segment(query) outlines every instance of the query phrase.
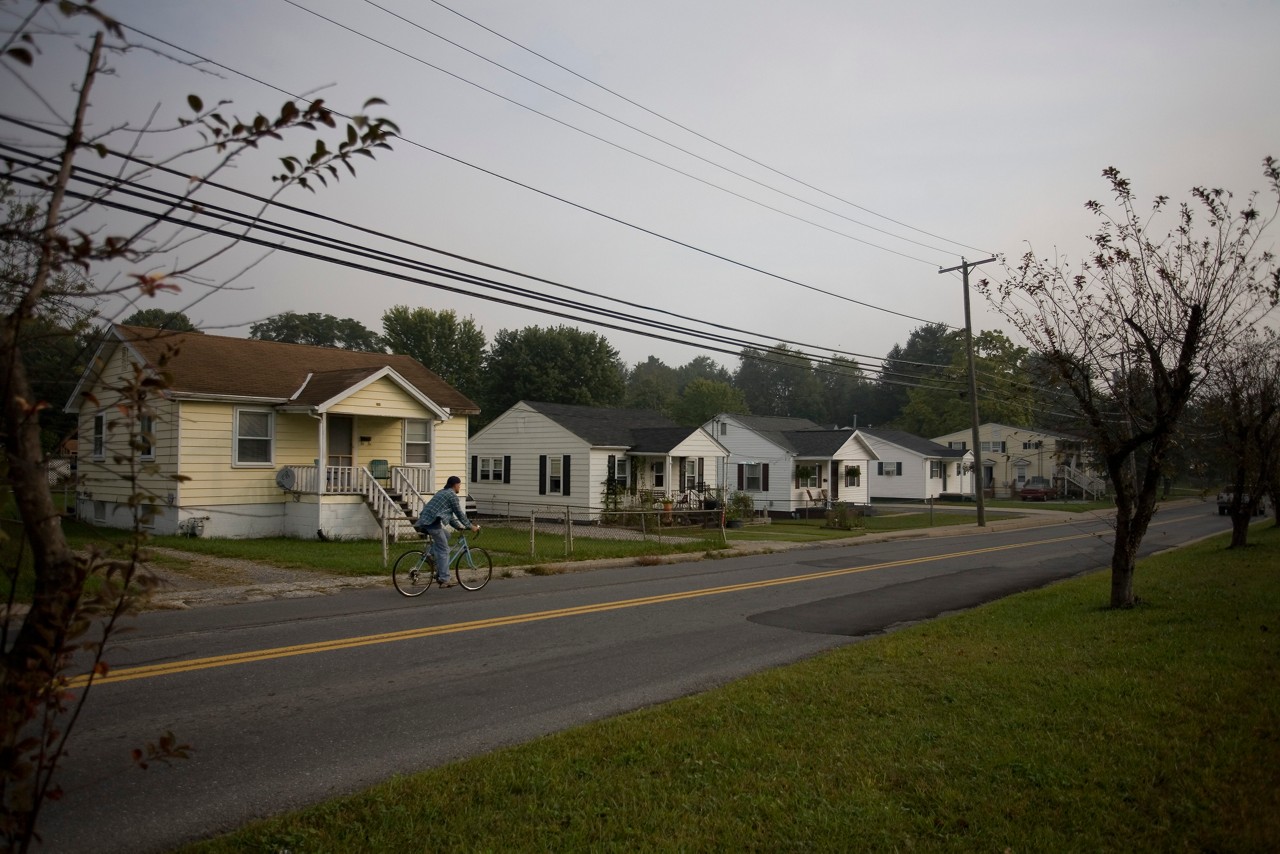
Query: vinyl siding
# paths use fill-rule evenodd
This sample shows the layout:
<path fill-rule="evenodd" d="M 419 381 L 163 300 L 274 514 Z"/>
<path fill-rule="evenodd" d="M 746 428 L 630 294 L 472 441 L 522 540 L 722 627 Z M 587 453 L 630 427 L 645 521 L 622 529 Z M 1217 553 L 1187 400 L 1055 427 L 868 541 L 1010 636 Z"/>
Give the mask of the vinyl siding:
<path fill-rule="evenodd" d="M 592 454 L 589 461 L 590 449 L 584 441 L 541 414 L 518 405 L 500 416 L 471 438 L 470 453 L 480 457 L 511 457 L 511 482 L 471 481 L 469 460 L 465 472 L 466 490 L 482 512 L 506 513 L 508 507 L 515 513 L 526 512 L 533 507 L 570 505 L 583 508 L 600 505 L 608 452 Z M 571 455 L 569 494 L 539 494 L 539 456 Z"/>
<path fill-rule="evenodd" d="M 403 418 L 430 418 L 435 416 L 428 414 L 421 404 L 395 382 L 388 378 L 384 377 L 330 406 L 327 411 L 336 414 L 362 414 L 369 415 L 376 413 L 376 417 Z"/>

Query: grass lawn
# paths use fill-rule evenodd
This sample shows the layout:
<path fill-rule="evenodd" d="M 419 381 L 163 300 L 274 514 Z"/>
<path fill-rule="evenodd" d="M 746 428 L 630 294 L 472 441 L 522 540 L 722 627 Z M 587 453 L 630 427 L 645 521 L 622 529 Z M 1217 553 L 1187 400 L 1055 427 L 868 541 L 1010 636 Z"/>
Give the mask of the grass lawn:
<path fill-rule="evenodd" d="M 1100 573 L 1013 597 L 966 613 L 897 631 L 788 667 L 759 674 L 718 690 L 643 710 L 386 784 L 195 846 L 198 852 L 794 850 L 843 851 L 1276 851 L 1280 841 L 1280 530 L 1259 525 L 1246 549 L 1226 551 L 1224 537 L 1142 562 L 1135 582 L 1144 603 L 1130 611 L 1107 610 L 1109 575 Z"/>

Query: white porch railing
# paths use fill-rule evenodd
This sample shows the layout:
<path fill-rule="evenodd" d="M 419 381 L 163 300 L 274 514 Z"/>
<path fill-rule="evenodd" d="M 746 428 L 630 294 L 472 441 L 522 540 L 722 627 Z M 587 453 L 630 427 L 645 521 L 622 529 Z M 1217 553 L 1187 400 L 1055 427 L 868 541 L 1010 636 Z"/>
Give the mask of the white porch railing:
<path fill-rule="evenodd" d="M 1102 479 L 1091 475 L 1079 469 L 1075 469 L 1067 466 L 1058 466 L 1055 472 L 1056 477 L 1064 480 L 1080 489 L 1084 495 L 1091 497 L 1095 499 L 1106 493 L 1106 482 Z"/>

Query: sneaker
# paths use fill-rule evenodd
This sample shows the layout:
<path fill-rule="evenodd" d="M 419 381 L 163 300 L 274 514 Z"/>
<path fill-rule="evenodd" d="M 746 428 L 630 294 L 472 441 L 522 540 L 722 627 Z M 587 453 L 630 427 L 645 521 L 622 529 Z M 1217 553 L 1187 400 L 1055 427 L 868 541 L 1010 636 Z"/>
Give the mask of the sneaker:
<path fill-rule="evenodd" d="M 438 587 L 443 588 L 449 588 L 455 585 L 453 581 L 449 580 L 437 580 Z"/>

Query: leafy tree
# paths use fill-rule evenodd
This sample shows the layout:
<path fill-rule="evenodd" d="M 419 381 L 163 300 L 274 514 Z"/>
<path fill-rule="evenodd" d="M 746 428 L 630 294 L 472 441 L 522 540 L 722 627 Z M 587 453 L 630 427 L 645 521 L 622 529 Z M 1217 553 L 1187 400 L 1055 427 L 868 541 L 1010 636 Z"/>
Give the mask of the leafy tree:
<path fill-rule="evenodd" d="M 596 406 L 619 406 L 624 396 L 626 368 L 618 353 L 603 336 L 566 326 L 546 327 L 532 326 L 517 330 L 502 330 L 493 338 L 485 363 L 486 390 L 483 401 L 486 414 L 491 418 L 523 399 L 547 402 Z"/>
<path fill-rule="evenodd" d="M 0 811 L 0 837 L 6 850 L 26 851 L 34 839 L 42 803 L 59 793 L 51 782 L 73 724 L 92 692 L 93 678 L 107 671 L 103 653 L 115 627 L 149 587 L 139 559 L 150 504 L 158 499 L 139 484 L 144 467 L 137 452 L 149 445 L 139 425 L 156 411 L 147 403 L 165 390 L 163 377 L 137 373 L 112 391 L 120 403 L 109 410 L 107 428 L 126 435 L 133 453 L 124 460 L 136 525 L 127 544 L 100 544 L 74 553 L 67 543 L 46 475 L 40 430 L 47 410 L 34 386 L 35 351 L 48 345 L 46 331 L 76 327 L 52 319 L 48 306 L 103 297 L 106 291 L 65 292 L 68 271 L 81 270 L 87 283 L 98 265 L 137 267 L 124 289 L 145 296 L 180 290 L 180 283 L 222 252 L 192 258 L 189 231 L 159 228 L 172 212 L 191 213 L 217 174 L 245 154 L 307 132 L 304 154 L 281 157 L 285 171 L 273 178 L 282 189 L 336 180 L 339 166 L 353 171 L 353 158 L 386 147 L 396 128 L 387 120 L 359 115 L 348 121 L 332 149 L 322 136 L 339 122 L 321 101 L 284 103 L 278 114 L 256 114 L 244 119 L 229 113 L 225 101 L 208 108 L 196 94 L 188 97 L 184 111 L 172 124 L 157 116 L 143 128 L 110 118 L 94 124 L 110 128 L 97 136 L 88 136 L 93 88 L 110 51 L 128 49 L 122 28 L 91 4 L 65 2 L 43 6 L 49 13 L 79 19 L 95 29 L 83 79 L 70 91 L 76 102 L 65 106 L 48 103 L 51 116 L 69 116 L 64 125 L 43 124 L 55 141 L 42 140 L 39 151 L 29 156 L 13 151 L 6 156 L 11 179 L 34 189 L 35 227 L 9 217 L 0 227 L 8 263 L 27 264 L 13 252 L 35 260 L 25 275 L 4 279 L 0 303 L 0 439 L 4 445 L 6 474 L 22 529 L 22 547 L 4 551 L 13 560 L 4 567 L 10 603 L 16 599 L 20 574 L 33 590 L 26 613 L 6 608 L 0 620 Z M 144 180 L 161 170 L 196 178 L 185 181 L 185 194 L 164 204 L 150 221 L 123 235 L 102 226 L 104 212 L 129 182 L 110 182 L 75 197 L 67 189 L 78 157 L 116 158 L 120 149 L 146 154 L 139 147 L 159 134 L 171 140 L 185 129 L 199 137 L 193 146 L 121 168 L 130 181 Z M 6 76 L 33 90 L 35 42 L 49 31 L 33 29 L 36 13 L 15 14 L 0 50 Z M 66 690 L 66 669 L 73 656 L 90 671 L 89 683 L 74 693 Z M 181 756 L 181 744 L 161 739 L 162 753 Z M 93 596 L 85 596 L 87 580 L 98 577 Z M 182 246 L 181 262 L 162 254 Z"/>
<path fill-rule="evenodd" d="M 828 365 L 817 373 L 823 388 L 825 408 L 828 420 L 840 426 L 856 426 L 861 414 L 863 427 L 872 422 L 866 420 L 868 412 L 873 405 L 874 385 L 868 381 L 859 364 L 852 359 L 833 354 Z"/>
<path fill-rule="evenodd" d="M 255 339 L 368 352 L 385 352 L 385 345 L 380 337 L 357 321 L 350 318 L 341 319 L 329 314 L 317 313 L 299 314 L 289 311 L 272 317 L 250 326 L 250 338 Z"/>
<path fill-rule="evenodd" d="M 671 414 L 678 399 L 680 385 L 677 372 L 655 356 L 650 356 L 645 362 L 639 363 L 628 373 L 626 385 L 625 404 L 628 408 L 648 409 Z"/>
<path fill-rule="evenodd" d="M 826 419 L 823 389 L 808 358 L 780 343 L 766 350 L 745 348 L 740 355 L 740 363 L 734 384 L 742 393 L 751 412 L 760 415 L 804 417 L 820 422 Z"/>
<path fill-rule="evenodd" d="M 1270 329 L 1261 334 L 1248 329 L 1233 346 L 1212 376 L 1207 409 L 1230 474 L 1232 531 L 1231 548 L 1247 545 L 1249 526 L 1265 494 L 1276 492 L 1275 474 L 1280 468 L 1280 336 Z"/>
<path fill-rule="evenodd" d="M 1230 343 L 1280 299 L 1280 276 L 1271 253 L 1260 248 L 1260 238 L 1280 207 L 1265 216 L 1255 208 L 1256 192 L 1242 211 L 1234 211 L 1229 191 L 1193 187 L 1190 200 L 1179 205 L 1172 228 L 1162 234 L 1156 220 L 1168 207 L 1168 197 L 1157 196 L 1151 214 L 1140 214 L 1130 183 L 1113 167 L 1103 172 L 1117 201 L 1114 214 L 1094 200 L 1086 205 L 1101 221 L 1088 259 L 1075 268 L 1065 260 L 1040 259 L 1029 251 L 998 285 L 980 284 L 995 309 L 1009 319 L 1037 353 L 1053 366 L 1081 410 L 1110 477 L 1117 503 L 1116 531 L 1111 564 L 1111 606 L 1124 609 L 1135 604 L 1134 571 L 1137 553 L 1154 513 L 1169 454 L 1188 403 L 1215 366 L 1221 364 Z M 1280 169 L 1270 156 L 1263 163 L 1268 188 L 1280 200 Z"/>
<path fill-rule="evenodd" d="M 1031 425 L 1033 408 L 1032 387 L 1027 383 L 1023 365 L 1027 353 L 1026 348 L 1015 346 L 1001 331 L 984 331 L 974 337 L 975 368 L 977 375 L 980 416 L 982 420 L 1021 425 Z M 971 418 L 967 381 L 968 369 L 964 332 L 950 331 L 943 339 L 952 346 L 948 371 L 942 376 L 907 390 L 907 402 L 896 421 L 902 429 L 926 437 L 949 433 L 969 425 Z"/>
<path fill-rule="evenodd" d="M 678 391 L 682 394 L 694 379 L 703 379 L 732 385 L 734 375 L 724 366 L 707 356 L 698 356 L 675 369 Z"/>
<path fill-rule="evenodd" d="M 864 424 L 883 426 L 900 423 L 900 415 L 908 402 L 910 389 L 920 384 L 946 382 L 953 355 L 953 344 L 950 339 L 951 330 L 944 324 L 927 324 L 912 330 L 905 345 L 894 345 L 885 358 L 870 407 Z"/>
<path fill-rule="evenodd" d="M 410 355 L 439 375 L 452 386 L 473 399 L 477 399 L 483 389 L 481 373 L 487 341 L 484 335 L 471 317 L 461 318 L 452 310 L 437 310 L 396 305 L 383 314 L 383 340 L 392 353 Z"/>
<path fill-rule="evenodd" d="M 672 417 L 677 423 L 688 426 L 702 425 L 719 413 L 744 414 L 748 412 L 745 400 L 740 390 L 725 382 L 698 378 L 691 381 L 686 387 L 673 408 Z"/>
<path fill-rule="evenodd" d="M 121 322 L 125 325 L 155 328 L 178 332 L 195 332 L 199 331 L 185 313 L 180 311 L 169 311 L 157 308 L 149 308 L 136 311 Z"/>

